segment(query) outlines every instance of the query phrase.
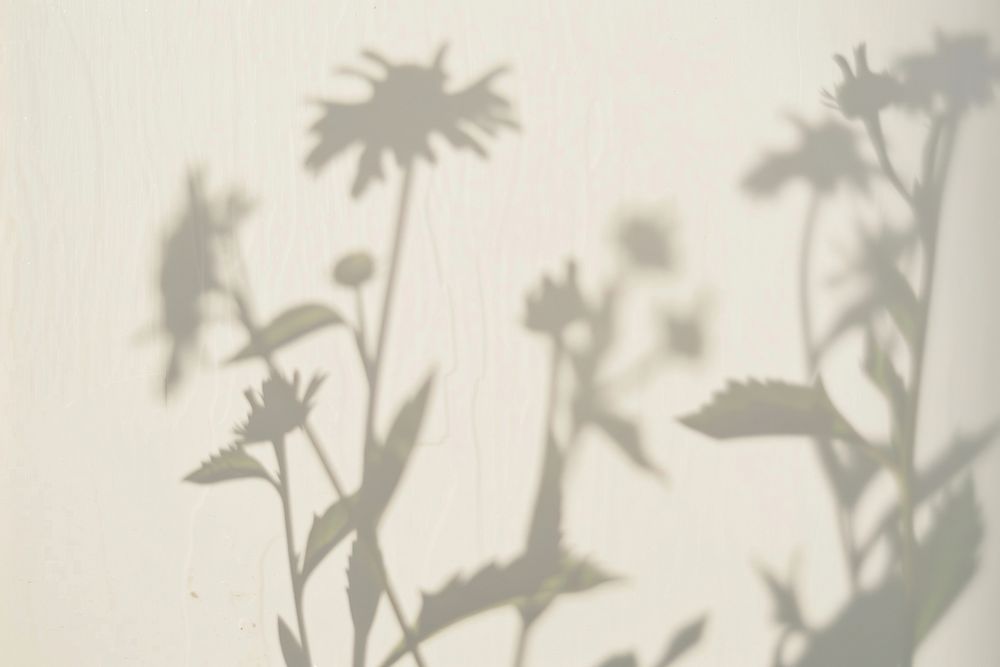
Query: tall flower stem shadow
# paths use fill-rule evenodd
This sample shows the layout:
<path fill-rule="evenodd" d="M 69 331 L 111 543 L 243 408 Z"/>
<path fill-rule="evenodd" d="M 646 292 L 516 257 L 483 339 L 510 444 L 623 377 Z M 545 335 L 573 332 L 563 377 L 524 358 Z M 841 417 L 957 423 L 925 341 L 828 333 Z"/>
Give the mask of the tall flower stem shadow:
<path fill-rule="evenodd" d="M 295 550 L 295 542 L 292 524 L 292 514 L 290 494 L 290 482 L 285 439 L 280 439 L 273 443 L 274 452 L 278 465 L 279 493 L 281 498 L 287 555 L 291 578 L 300 645 L 302 650 L 302 654 L 307 664 L 312 664 L 305 619 L 303 595 L 305 583 L 298 565 L 298 560 Z"/>
<path fill-rule="evenodd" d="M 804 348 L 804 361 L 808 374 L 812 377 L 817 371 L 821 352 L 813 320 L 813 300 L 811 282 L 814 248 L 822 202 L 820 194 L 814 192 L 810 198 L 804 220 L 804 230 L 800 248 L 798 272 L 799 280 L 798 288 L 800 329 Z M 843 489 L 846 473 L 835 452 L 832 440 L 817 437 L 814 441 L 817 454 L 825 477 L 837 500 L 836 509 L 837 528 L 849 585 L 856 591 L 859 585 L 860 570 L 856 551 L 853 530 L 854 506 L 850 499 L 844 497 Z"/>
<path fill-rule="evenodd" d="M 690 427 L 719 439 L 775 435 L 807 436 L 816 440 L 833 480 L 841 513 L 841 530 L 851 574 L 851 596 L 839 614 L 826 627 L 811 627 L 799 610 L 794 588 L 765 573 L 765 580 L 775 600 L 781 631 L 774 664 L 782 666 L 785 643 L 797 634 L 807 641 L 796 663 L 801 667 L 835 664 L 912 665 L 919 646 L 973 578 L 984 533 L 970 475 L 956 490 L 951 479 L 968 471 L 975 459 L 991 445 L 996 429 L 987 428 L 969 439 L 959 439 L 925 469 L 916 468 L 916 452 L 928 350 L 928 333 L 937 274 L 937 247 L 948 178 L 960 123 L 971 107 L 992 101 L 992 88 L 1000 78 L 1000 60 L 990 54 L 984 36 L 939 36 L 935 51 L 903 58 L 895 74 L 872 72 L 863 44 L 855 50 L 853 67 L 843 55 L 835 58 L 844 80 L 830 93 L 823 93 L 829 106 L 862 123 L 883 177 L 909 210 L 909 224 L 901 232 L 884 225 L 875 237 L 864 231 L 861 252 L 838 278 L 863 282 L 862 296 L 837 316 L 827 332 L 817 338 L 809 318 L 809 261 L 801 262 L 800 304 L 810 372 L 814 372 L 827 349 L 849 331 L 860 330 L 865 339 L 864 375 L 885 400 L 890 428 L 887 444 L 864 437 L 836 407 L 818 378 L 807 386 L 775 381 L 732 383 L 700 411 L 681 419 Z M 832 166 L 852 164 L 854 168 L 839 173 L 865 185 L 867 178 L 859 160 L 843 161 L 849 141 L 823 144 L 812 135 L 798 152 L 771 155 L 752 173 L 748 183 L 764 193 L 793 178 L 805 178 L 818 194 L 829 187 Z M 894 165 L 882 127 L 882 112 L 890 106 L 921 114 L 930 121 L 914 186 L 908 188 Z M 857 544 L 851 511 L 880 472 L 895 483 L 895 502 L 869 537 Z M 881 541 L 889 544 L 890 563 L 875 589 L 861 587 L 857 576 Z M 918 510 L 936 495 L 929 528 L 918 538 L 915 527 Z M 918 279 L 900 265 L 911 254 L 921 259 Z M 835 440 L 845 445 L 851 458 L 845 466 L 829 447 Z M 908 374 L 897 369 L 896 345 L 905 345 Z M 868 458 L 864 467 L 850 461 Z"/>
<path fill-rule="evenodd" d="M 559 376 L 564 353 L 564 348 L 561 335 L 555 333 L 552 337 L 549 354 L 548 390 L 544 421 L 544 432 L 541 440 L 543 451 L 547 451 L 550 442 L 557 447 L 554 435 L 556 409 L 559 392 Z M 527 613 L 523 611 L 519 614 L 520 624 L 514 652 L 513 667 L 524 667 L 527 656 L 527 650 L 532 631 L 541 613 Z M 565 461 L 565 452 L 561 451 L 557 454 Z"/>
<path fill-rule="evenodd" d="M 359 325 L 358 350 L 368 383 L 368 401 L 365 419 L 364 452 L 366 481 L 380 449 L 376 429 L 381 378 L 408 217 L 410 197 L 418 156 L 434 161 L 430 138 L 438 132 L 456 148 L 469 148 L 484 158 L 487 153 L 471 131 L 476 130 L 491 134 L 500 127 L 516 128 L 508 102 L 491 89 L 492 81 L 503 69 L 495 70 L 463 90 L 449 93 L 445 87 L 444 57 L 447 48 L 441 47 L 429 67 L 412 64 L 395 65 L 379 54 L 367 51 L 363 55 L 384 70 L 384 79 L 353 70 L 347 71 L 363 78 L 373 88 L 370 99 L 361 103 L 320 102 L 325 112 L 312 128 L 318 140 L 305 162 L 314 173 L 324 168 L 333 157 L 351 144 L 361 143 L 362 152 L 352 190 L 354 197 L 362 195 L 371 181 L 383 179 L 382 161 L 384 152 L 393 153 L 402 172 L 392 244 L 373 356 L 368 358 L 364 329 L 363 295 L 357 291 Z M 402 631 L 407 648 L 419 667 L 425 667 L 418 640 L 406 620 L 398 597 L 389 582 L 376 540 L 375 516 L 358 516 L 357 520 L 359 540 L 363 540 L 370 552 L 368 556 L 377 564 L 382 586 Z M 355 651 L 355 665 L 364 665 L 364 651 Z M 350 500 L 337 488 L 341 500 Z"/>
<path fill-rule="evenodd" d="M 375 437 L 375 426 L 380 379 L 386 343 L 388 338 L 389 324 L 395 294 L 408 214 L 411 188 L 414 177 L 415 165 L 410 164 L 404 170 L 398 198 L 397 212 L 392 241 L 389 269 L 383 296 L 380 323 L 376 338 L 374 354 L 370 362 L 368 407 L 365 422 L 365 441 L 368 448 Z M 359 294 L 358 298 L 359 308 L 359 318 L 363 316 L 363 297 Z M 367 364 L 362 351 L 358 350 L 362 355 L 362 364 Z"/>

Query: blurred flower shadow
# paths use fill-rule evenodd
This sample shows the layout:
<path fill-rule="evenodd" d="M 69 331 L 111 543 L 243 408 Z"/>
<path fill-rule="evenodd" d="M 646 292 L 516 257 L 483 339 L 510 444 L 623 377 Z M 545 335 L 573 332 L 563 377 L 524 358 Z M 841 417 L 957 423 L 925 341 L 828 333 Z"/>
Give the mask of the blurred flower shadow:
<path fill-rule="evenodd" d="M 543 277 L 541 285 L 526 300 L 525 326 L 530 330 L 561 338 L 566 328 L 574 322 L 586 316 L 585 305 L 576 280 L 576 265 L 571 262 L 567 264 L 565 279 L 560 283 L 547 276 Z"/>
<path fill-rule="evenodd" d="M 416 638 L 421 642 L 458 623 L 498 608 L 514 608 L 521 623 L 512 666 L 528 665 L 530 638 L 540 619 L 564 596 L 585 593 L 621 579 L 587 557 L 574 554 L 564 543 L 562 519 L 571 462 L 583 444 L 588 427 L 614 447 L 630 465 L 655 477 L 662 475 L 651 453 L 647 453 L 637 421 L 620 413 L 613 404 L 618 396 L 640 390 L 649 377 L 621 376 L 613 358 L 630 344 L 622 335 L 634 322 L 622 319 L 623 297 L 639 297 L 634 278 L 650 268 L 648 257 L 629 254 L 629 224 L 625 222 L 615 243 L 624 244 L 624 264 L 599 291 L 600 297 L 593 300 L 582 284 L 579 264 L 569 261 L 559 276 L 544 275 L 525 296 L 523 327 L 546 342 L 549 352 L 546 404 L 541 431 L 542 451 L 540 471 L 523 550 L 507 562 L 489 562 L 467 575 L 457 574 L 436 591 L 424 593 L 415 627 Z M 655 667 L 673 665 L 701 642 L 708 616 L 702 616 L 675 632 Z M 694 312 L 677 316 L 677 358 L 695 357 L 701 353 L 699 319 Z M 663 331 L 654 334 L 652 355 L 642 355 L 645 366 L 661 370 L 675 356 L 663 346 Z M 650 216 L 644 235 L 662 248 L 667 248 L 664 220 Z M 380 665 L 388 667 L 406 654 L 402 641 Z M 662 309 L 648 308 L 649 313 L 660 317 Z M 659 317 L 652 317 L 653 324 L 661 324 Z"/>
<path fill-rule="evenodd" d="M 945 110 L 953 112 L 962 111 L 973 106 L 985 106 L 994 100 L 993 88 L 1000 80 L 1000 58 L 991 53 L 989 39 L 986 34 L 968 33 L 952 35 L 939 31 L 935 37 L 935 50 L 903 56 L 898 63 L 905 104 L 922 111 Z"/>
<path fill-rule="evenodd" d="M 193 169 L 187 179 L 187 199 L 174 227 L 163 242 L 158 284 L 161 307 L 159 326 L 170 345 L 163 381 L 164 396 L 169 397 L 183 379 L 186 368 L 197 353 L 201 334 L 211 318 L 209 301 L 213 295 L 225 294 L 227 289 L 221 255 L 222 247 L 251 209 L 249 200 L 240 192 L 234 191 L 221 201 L 210 200 L 205 190 L 203 174 Z"/>

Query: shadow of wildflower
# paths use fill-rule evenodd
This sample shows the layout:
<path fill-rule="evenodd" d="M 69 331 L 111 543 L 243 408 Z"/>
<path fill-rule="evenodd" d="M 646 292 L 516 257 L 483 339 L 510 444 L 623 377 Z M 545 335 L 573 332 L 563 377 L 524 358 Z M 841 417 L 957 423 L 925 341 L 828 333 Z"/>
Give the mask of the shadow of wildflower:
<path fill-rule="evenodd" d="M 844 56 L 834 56 L 843 80 L 822 98 L 847 120 L 861 122 L 879 169 L 870 169 L 859 155 L 855 134 L 835 121 L 825 121 L 820 130 L 804 131 L 799 147 L 791 151 L 767 153 L 743 184 L 752 195 L 771 195 L 788 182 L 802 179 L 813 193 L 800 260 L 800 307 L 808 373 L 815 375 L 828 348 L 851 331 L 862 334 L 865 345 L 862 379 L 882 396 L 890 432 L 887 443 L 863 437 L 828 396 L 820 377 L 803 384 L 774 381 L 732 382 L 700 411 L 681 419 L 684 424 L 717 439 L 788 434 L 814 440 L 837 501 L 838 523 L 851 589 L 839 612 L 821 627 L 810 623 L 802 611 L 794 585 L 762 570 L 761 575 L 773 600 L 779 635 L 774 657 L 775 666 L 832 667 L 841 665 L 911 667 L 919 647 L 969 585 L 976 573 L 984 534 L 982 515 L 971 477 L 971 467 L 993 444 L 996 426 L 950 444 L 938 458 L 918 468 L 916 450 L 926 349 L 936 265 L 937 239 L 958 129 L 968 111 L 991 102 L 1000 70 L 985 35 L 937 36 L 934 50 L 902 57 L 894 70 L 873 71 L 864 44 L 855 49 L 853 66 Z M 826 287 L 861 286 L 822 336 L 812 331 L 810 273 L 811 240 L 818 201 L 843 182 L 859 195 L 874 196 L 869 184 L 879 175 L 909 208 L 910 220 L 903 230 L 883 222 L 872 232 L 862 225 L 858 249 L 826 283 Z M 898 175 L 882 129 L 883 113 L 892 109 L 921 114 L 928 122 L 919 175 L 909 180 Z M 875 479 L 890 479 L 897 493 L 875 528 L 859 541 L 855 513 Z M 889 565 L 871 565 L 876 544 L 888 546 Z M 862 586 L 861 569 L 878 572 L 875 586 Z M 929 527 L 919 535 L 915 527 L 918 513 Z M 789 663 L 789 641 L 803 640 Z"/>

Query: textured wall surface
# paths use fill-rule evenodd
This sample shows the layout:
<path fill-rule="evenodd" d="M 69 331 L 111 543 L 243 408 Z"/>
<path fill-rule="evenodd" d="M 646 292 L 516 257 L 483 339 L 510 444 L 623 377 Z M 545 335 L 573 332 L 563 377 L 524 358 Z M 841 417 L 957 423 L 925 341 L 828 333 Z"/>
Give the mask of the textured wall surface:
<path fill-rule="evenodd" d="M 258 480 L 199 486 L 181 480 L 226 444 L 250 408 L 242 392 L 267 376 L 261 363 L 223 364 L 247 339 L 221 289 L 197 305 L 208 321 L 167 401 L 163 252 L 188 215 L 198 217 L 189 184 L 198 182 L 222 219 L 228 193 L 239 190 L 251 204 L 234 234 L 246 265 L 245 283 L 261 322 L 303 302 L 323 302 L 354 320 L 354 296 L 330 281 L 331 266 L 347 252 L 365 248 L 377 265 L 366 295 L 369 340 L 374 341 L 402 175 L 394 160 L 385 160 L 385 180 L 351 197 L 358 157 L 350 150 L 314 175 L 305 165 L 322 99 L 365 99 L 370 85 L 341 69 L 381 70 L 362 50 L 428 67 L 442 43 L 452 91 L 502 64 L 509 70 L 490 82 L 520 128 L 475 128 L 488 160 L 434 137 L 436 164 L 414 159 L 406 230 L 381 376 L 378 433 L 432 368 L 437 377 L 411 461 L 377 534 L 404 616 L 416 619 L 424 592 L 522 553 L 542 472 L 551 341 L 524 324 L 544 274 L 560 281 L 571 258 L 583 293 L 596 302 L 607 284 L 627 284 L 612 369 L 638 368 L 640 388 L 615 393 L 615 410 L 637 423 L 647 460 L 631 460 L 593 428 L 580 436 L 562 483 L 562 543 L 623 580 L 557 600 L 532 628 L 524 665 L 596 665 L 609 655 L 632 651 L 651 666 L 673 633 L 694 619 L 707 618 L 699 642 L 677 661 L 685 667 L 770 666 L 782 634 L 761 569 L 792 580 L 808 626 L 783 647 L 787 664 L 834 665 L 808 652 L 861 593 L 851 591 L 836 503 L 813 444 L 802 437 L 717 441 L 676 421 L 704 404 L 732 377 L 811 382 L 801 328 L 800 284 L 838 295 L 831 278 L 857 246 L 859 225 L 912 218 L 886 179 L 872 174 L 867 192 L 796 182 L 765 200 L 746 179 L 769 153 L 795 145 L 805 128 L 840 115 L 820 98 L 844 77 L 830 57 L 866 41 L 872 69 L 881 70 L 905 54 L 935 49 L 935 34 L 982 33 L 1000 60 L 1000 5 L 993 0 L 687 1 L 151 2 L 0 1 L 0 558 L 0 663 L 23 665 L 282 665 L 276 616 L 297 631 L 278 495 Z M 1000 323 L 994 287 L 1000 277 L 1000 105 L 981 104 L 962 115 L 944 197 L 923 373 L 915 468 L 930 466 L 958 433 L 972 441 L 1000 415 Z M 986 448 L 916 514 L 915 532 L 931 535 L 938 510 L 972 478 L 982 523 L 976 574 L 922 644 L 915 665 L 1000 665 L 1000 454 Z M 362 481 L 366 380 L 346 327 L 329 327 L 276 351 L 283 369 L 327 374 L 309 418 L 333 465 L 351 490 Z M 320 564 L 303 594 L 313 664 L 350 664 L 354 634 L 345 575 L 352 537 Z M 476 616 L 422 644 L 428 666 L 512 665 L 520 617 L 510 606 Z M 833 403 L 873 442 L 886 440 L 879 395 L 862 378 L 863 338 L 856 331 L 832 347 L 818 367 Z M 301 553 L 313 520 L 335 497 L 304 436 L 288 435 L 294 535 Z M 649 210 L 670 221 L 670 271 L 622 277 L 621 223 Z M 888 143 L 907 191 L 919 172 L 927 121 L 895 110 L 886 120 Z M 643 360 L 664 325 L 661 312 L 702 312 L 703 352 L 687 360 L 677 325 L 672 359 L 655 364 Z M 382 110 L 403 129 L 469 109 L 433 107 L 414 83 Z M 851 529 L 861 541 L 898 496 L 891 474 L 867 490 Z M 381 602 L 371 633 L 368 664 L 379 664 L 401 635 L 389 604 Z M 889 544 L 881 544 L 857 584 L 870 591 L 896 564 Z M 843 303 L 833 295 L 810 304 L 818 330 L 834 321 Z M 814 205 L 813 272 L 801 281 L 800 253 Z M 576 371 L 566 363 L 555 403 L 566 408 Z M 862 620 L 827 657 L 847 654 L 871 619 Z M 875 175 L 877 160 L 856 121 L 857 149 Z M 550 420 L 557 437 L 571 438 L 571 409 Z M 206 287 L 197 251 L 183 284 Z M 407 141 L 376 123 L 367 143 Z M 845 145 L 833 140 L 819 163 L 829 166 Z M 277 465 L 266 444 L 252 450 L 271 470 Z"/>

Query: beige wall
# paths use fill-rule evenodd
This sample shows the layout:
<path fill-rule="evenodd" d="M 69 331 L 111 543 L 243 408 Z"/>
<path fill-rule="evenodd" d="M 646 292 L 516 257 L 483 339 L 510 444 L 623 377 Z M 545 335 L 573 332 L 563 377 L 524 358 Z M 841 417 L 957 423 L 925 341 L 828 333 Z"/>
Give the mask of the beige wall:
<path fill-rule="evenodd" d="M 672 417 L 697 407 L 726 377 L 803 377 L 794 282 L 806 192 L 792 190 L 773 203 L 754 202 L 738 187 L 762 149 L 792 140 L 784 114 L 821 115 L 819 90 L 839 78 L 829 56 L 867 40 L 874 64 L 931 42 L 935 28 L 982 30 L 1000 41 L 1000 6 L 990 0 L 694 2 L 101 2 L 4 2 L 0 11 L 0 518 L 0 648 L 6 665 L 280 665 L 274 615 L 291 616 L 278 507 L 270 493 L 250 483 L 203 489 L 179 480 L 225 439 L 246 408 L 241 389 L 260 378 L 255 366 L 218 370 L 213 363 L 241 343 L 237 331 L 217 327 L 208 343 L 204 368 L 165 406 L 159 395 L 163 346 L 138 340 L 157 316 L 157 245 L 183 201 L 185 171 L 200 164 L 214 192 L 238 184 L 258 203 L 243 234 L 259 310 L 269 314 L 292 302 L 329 297 L 328 266 L 342 251 L 360 246 L 385 254 L 393 188 L 380 187 L 359 202 L 348 198 L 348 160 L 314 180 L 301 166 L 313 98 L 345 91 L 330 73 L 372 47 L 394 58 L 424 58 L 448 40 L 450 69 L 462 81 L 502 61 L 513 70 L 498 85 L 515 103 L 524 131 L 498 139 L 488 163 L 452 150 L 418 178 L 393 337 L 387 405 L 395 404 L 431 364 L 443 371 L 422 449 L 383 531 L 387 557 L 411 615 L 418 605 L 417 590 L 437 588 L 452 573 L 514 552 L 521 541 L 537 475 L 545 348 L 521 327 L 524 294 L 542 274 L 575 255 L 592 280 L 608 270 L 608 223 L 623 204 L 670 202 L 678 217 L 685 280 L 665 298 L 687 299 L 702 287 L 713 299 L 708 356 L 702 364 L 670 370 L 634 402 L 655 459 L 671 472 L 667 489 L 637 475 L 604 447 L 587 447 L 570 489 L 567 541 L 629 578 L 625 585 L 564 601 L 536 630 L 529 663 L 583 666 L 633 646 L 649 659 L 674 627 L 703 610 L 712 616 L 706 639 L 685 666 L 768 665 L 774 639 L 769 600 L 752 567 L 757 561 L 783 571 L 796 553 L 807 613 L 821 621 L 844 599 L 843 571 L 828 493 L 809 448 L 790 442 L 719 445 L 678 425 Z M 997 308 L 1000 116 L 994 108 L 974 115 L 961 139 L 943 239 L 924 428 L 928 452 L 954 430 L 977 428 L 998 414 Z M 1000 458 L 993 452 L 975 471 L 988 525 L 981 574 L 921 654 L 921 666 L 1000 664 L 995 620 L 1000 607 Z M 362 398 L 346 338 L 320 335 L 281 357 L 287 367 L 324 368 L 330 375 L 316 419 L 335 463 L 355 481 Z M 307 596 L 314 653 L 321 664 L 346 664 L 351 623 L 343 595 L 345 553 L 335 555 Z M 510 665 L 515 615 L 499 611 L 450 632 L 426 646 L 429 661 L 437 665 Z M 297 458 L 299 536 L 329 499 L 326 483 L 306 455 Z M 373 634 L 374 656 L 396 639 L 396 629 L 384 609 Z M 842 198 L 823 213 L 829 232 L 856 213 Z M 867 415 L 866 397 L 834 387 L 847 411 Z M 855 370 L 849 353 L 830 372 L 839 378 Z"/>

